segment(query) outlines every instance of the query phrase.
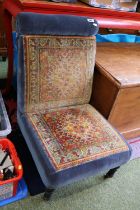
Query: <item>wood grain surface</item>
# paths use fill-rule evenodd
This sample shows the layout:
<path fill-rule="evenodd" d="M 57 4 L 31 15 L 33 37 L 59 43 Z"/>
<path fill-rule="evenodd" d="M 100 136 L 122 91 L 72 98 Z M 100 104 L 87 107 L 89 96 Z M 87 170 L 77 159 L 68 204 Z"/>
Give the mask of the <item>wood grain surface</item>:
<path fill-rule="evenodd" d="M 116 43 L 98 43 L 97 45 L 96 66 L 94 79 L 93 84 L 93 94 L 91 99 L 91 103 L 95 106 L 97 110 L 107 118 L 111 124 L 123 134 L 125 138 L 129 139 L 131 138 L 135 138 L 140 136 L 140 58 L 139 60 L 140 54 L 140 44 Z"/>

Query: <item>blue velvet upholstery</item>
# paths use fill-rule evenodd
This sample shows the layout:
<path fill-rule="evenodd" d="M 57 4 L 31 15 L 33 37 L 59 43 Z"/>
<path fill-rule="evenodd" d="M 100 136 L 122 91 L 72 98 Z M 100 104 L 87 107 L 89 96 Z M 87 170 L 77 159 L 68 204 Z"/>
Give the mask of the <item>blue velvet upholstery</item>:
<path fill-rule="evenodd" d="M 116 133 L 118 140 L 124 145 L 125 149 L 121 151 L 119 148 L 110 154 L 103 156 L 97 158 L 93 160 L 83 162 L 80 164 L 74 165 L 60 170 L 56 170 L 49 155 L 44 148 L 44 144 L 39 134 L 40 130 L 34 126 L 30 119 L 26 109 L 27 104 L 26 103 L 25 98 L 27 98 L 27 94 L 26 89 L 27 89 L 26 82 L 27 75 L 26 71 L 24 53 L 25 55 L 25 50 L 23 40 L 26 41 L 24 38 L 24 35 L 46 35 L 79 36 L 91 36 L 95 35 L 98 29 L 97 22 L 90 19 L 91 21 L 87 21 L 87 18 L 74 16 L 52 15 L 45 15 L 30 13 L 21 13 L 17 18 L 17 31 L 19 39 L 18 42 L 18 81 L 17 85 L 18 99 L 18 122 L 37 167 L 43 182 L 46 187 L 51 188 L 56 188 L 87 177 L 99 174 L 103 172 L 119 166 L 125 163 L 130 159 L 131 153 L 131 149 L 123 139 Z M 107 124 L 107 129 L 112 129 L 112 137 L 115 133 L 107 121 L 102 121 Z M 46 129 L 46 137 L 48 131 Z M 100 120 L 99 124 L 103 122 Z M 44 124 L 44 119 L 42 123 Z M 38 123 L 38 128 L 40 125 Z"/>
<path fill-rule="evenodd" d="M 92 18 L 87 17 L 83 17 L 66 15 L 47 15 L 46 19 L 46 15 L 40 14 L 30 13 L 29 12 L 27 16 L 24 12 L 18 15 L 16 19 L 16 28 L 18 35 L 22 34 L 22 35 L 26 34 L 30 35 L 32 34 L 36 35 L 38 34 L 45 35 L 49 34 L 50 35 L 60 35 L 67 36 L 65 35 L 72 36 L 92 36 L 98 33 L 98 24 L 96 20 Z"/>

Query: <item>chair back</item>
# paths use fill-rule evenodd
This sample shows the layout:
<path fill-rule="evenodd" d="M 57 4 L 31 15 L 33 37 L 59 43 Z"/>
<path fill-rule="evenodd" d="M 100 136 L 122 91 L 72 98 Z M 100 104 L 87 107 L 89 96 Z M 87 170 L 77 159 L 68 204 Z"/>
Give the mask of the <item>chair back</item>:
<path fill-rule="evenodd" d="M 42 111 L 48 109 L 65 106 L 84 104 L 89 103 L 91 95 L 94 67 L 95 63 L 96 41 L 94 34 L 98 31 L 98 23 L 93 19 L 83 17 L 63 15 L 45 15 L 30 13 L 21 13 L 17 18 L 17 31 L 19 39 L 19 59 L 18 82 L 18 104 L 21 112 L 27 112 Z"/>

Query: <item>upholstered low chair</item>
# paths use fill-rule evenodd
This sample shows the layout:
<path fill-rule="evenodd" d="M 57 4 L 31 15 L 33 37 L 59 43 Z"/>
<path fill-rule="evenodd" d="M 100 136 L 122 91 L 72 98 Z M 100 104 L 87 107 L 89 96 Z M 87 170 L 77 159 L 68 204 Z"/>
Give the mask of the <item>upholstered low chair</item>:
<path fill-rule="evenodd" d="M 105 177 L 112 176 L 117 168 L 121 165 L 127 162 L 130 158 L 131 150 L 127 144 L 117 132 L 89 103 L 92 91 L 93 78 L 96 49 L 96 39 L 94 35 L 98 32 L 98 25 L 96 20 L 90 18 L 65 15 L 46 15 L 30 13 L 20 13 L 17 17 L 18 53 L 19 51 L 18 62 L 18 81 L 17 85 L 18 97 L 18 122 L 25 139 L 46 189 L 44 198 L 49 199 L 52 192 L 56 188 L 87 177 L 97 175 L 104 172 L 108 172 Z"/>

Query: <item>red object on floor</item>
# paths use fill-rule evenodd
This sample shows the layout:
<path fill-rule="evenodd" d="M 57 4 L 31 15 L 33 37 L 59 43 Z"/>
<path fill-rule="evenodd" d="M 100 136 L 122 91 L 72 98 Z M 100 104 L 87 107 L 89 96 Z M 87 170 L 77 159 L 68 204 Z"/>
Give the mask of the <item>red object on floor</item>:
<path fill-rule="evenodd" d="M 9 140 L 5 138 L 6 139 L 0 139 L 0 146 L 3 150 L 8 149 L 10 153 L 10 157 L 14 166 L 16 176 L 15 177 L 4 181 L 0 181 L 0 200 L 3 200 L 11 197 L 16 195 L 17 191 L 18 183 L 21 179 L 23 175 L 23 171 L 21 163 L 19 159 L 16 151 L 14 146 Z"/>

